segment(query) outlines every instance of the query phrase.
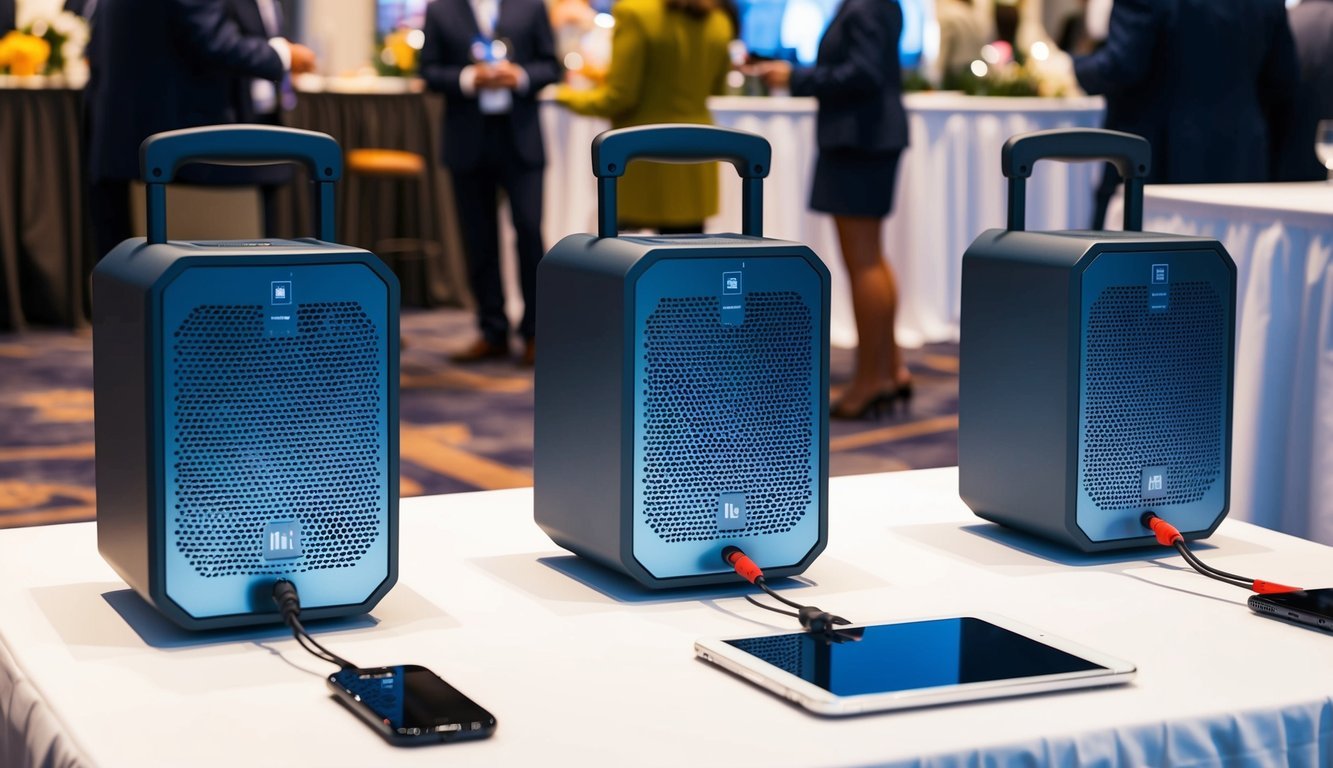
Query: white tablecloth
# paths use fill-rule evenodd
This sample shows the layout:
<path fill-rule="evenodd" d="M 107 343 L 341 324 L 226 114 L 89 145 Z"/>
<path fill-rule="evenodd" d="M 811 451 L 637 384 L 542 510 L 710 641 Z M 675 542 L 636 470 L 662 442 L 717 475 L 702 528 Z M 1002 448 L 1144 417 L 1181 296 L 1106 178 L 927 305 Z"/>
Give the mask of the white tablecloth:
<path fill-rule="evenodd" d="M 980 231 L 1006 224 L 1007 188 L 1000 170 L 1000 148 L 1010 135 L 1033 130 L 1101 125 L 1102 99 L 985 98 L 923 93 L 905 96 L 912 145 L 901 162 L 895 210 L 885 229 L 885 250 L 899 277 L 898 337 L 906 345 L 958 339 L 962 253 Z M 807 98 L 772 98 L 718 97 L 709 101 L 716 124 L 760 133 L 773 144 L 773 166 L 765 185 L 765 235 L 807 244 L 828 263 L 833 277 L 831 334 L 834 345 L 855 346 L 856 337 L 847 281 L 831 217 L 809 212 L 807 203 L 815 159 L 815 100 Z M 595 232 L 596 189 L 590 162 L 590 142 L 608 123 L 575 115 L 548 101 L 541 106 L 548 160 L 544 233 L 548 247 L 570 232 Z M 1040 164 L 1028 184 L 1029 229 L 1084 228 L 1090 223 L 1096 164 Z M 731 168 L 722 166 L 722 211 L 706 224 L 709 231 L 740 231 L 740 183 Z"/>
<path fill-rule="evenodd" d="M 560 551 L 533 525 L 531 489 L 407 499 L 401 507 L 401 580 L 372 616 L 313 629 L 333 651 L 364 665 L 418 663 L 430 667 L 496 714 L 500 728 L 488 741 L 415 749 L 391 748 L 328 696 L 322 676 L 330 671 L 277 628 L 193 636 L 170 627 L 131 595 L 97 555 L 93 523 L 0 531 L 0 763 L 9 768 L 37 765 L 54 741 L 59 763 L 116 766 L 643 765 L 687 766 L 964 765 L 1313 766 L 1333 763 L 1333 637 L 1250 614 L 1243 591 L 1188 572 L 1169 550 L 1082 558 L 1015 536 L 971 516 L 958 498 L 956 469 L 836 478 L 830 484 L 830 545 L 788 595 L 864 622 L 979 611 L 998 613 L 1138 664 L 1138 678 L 1128 686 L 835 720 L 819 718 L 692 658 L 694 639 L 787 629 L 787 621 L 745 603 L 743 586 L 650 594 Z M 1328 584 L 1332 549 L 1236 521 L 1226 521 L 1205 554 L 1219 568 L 1294 583 Z"/>
<path fill-rule="evenodd" d="M 1149 186 L 1145 198 L 1145 230 L 1214 237 L 1223 243 L 1238 267 L 1236 374 L 1233 418 L 1232 511 L 1237 517 L 1333 545 L 1333 184 L 1315 182 L 1294 184 L 1173 185 Z M 1113 210 L 1107 221 L 1120 222 L 1119 210 Z"/>

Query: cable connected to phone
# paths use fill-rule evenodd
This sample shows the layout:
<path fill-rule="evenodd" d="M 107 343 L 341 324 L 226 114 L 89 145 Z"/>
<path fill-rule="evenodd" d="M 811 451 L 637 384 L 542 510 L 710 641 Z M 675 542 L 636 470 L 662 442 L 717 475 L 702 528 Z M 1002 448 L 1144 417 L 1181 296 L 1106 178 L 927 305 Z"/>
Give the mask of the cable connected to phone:
<path fill-rule="evenodd" d="M 300 598 L 294 583 L 285 579 L 279 579 L 273 586 L 272 598 L 277 605 L 285 623 L 292 631 L 298 643 L 308 652 L 324 661 L 337 665 L 342 669 L 356 668 L 353 664 L 323 647 L 304 627 L 300 620 Z"/>
<path fill-rule="evenodd" d="M 835 626 L 850 625 L 849 620 L 822 610 L 817 607 L 804 605 L 786 598 L 768 585 L 761 569 L 739 547 L 729 546 L 722 549 L 722 559 L 742 578 L 758 587 L 765 593 L 774 599 L 797 610 L 790 611 L 764 604 L 750 595 L 745 595 L 746 600 L 757 607 L 797 619 L 804 628 L 811 632 L 826 632 Z"/>
<path fill-rule="evenodd" d="M 1224 571 L 1208 565 L 1198 558 L 1188 546 L 1179 530 L 1149 510 L 1140 517 L 1142 525 L 1152 531 L 1158 543 L 1164 546 L 1175 548 L 1191 567 L 1204 576 L 1235 586 L 1247 589 L 1259 594 L 1278 594 L 1304 591 L 1302 588 L 1248 577 Z"/>

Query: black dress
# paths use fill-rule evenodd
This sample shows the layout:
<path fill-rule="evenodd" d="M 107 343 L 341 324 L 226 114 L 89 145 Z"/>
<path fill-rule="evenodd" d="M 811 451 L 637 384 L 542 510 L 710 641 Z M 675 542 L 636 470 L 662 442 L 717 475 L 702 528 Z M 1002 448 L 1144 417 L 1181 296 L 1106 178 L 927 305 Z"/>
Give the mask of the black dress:
<path fill-rule="evenodd" d="M 901 8 L 895 0 L 844 0 L 821 40 L 816 66 L 792 71 L 791 93 L 818 97 L 817 136 L 819 151 L 809 203 L 813 210 L 837 215 L 883 217 L 893 210 L 899 157 L 909 142 L 906 115 L 902 105 L 898 41 L 903 25 Z"/>

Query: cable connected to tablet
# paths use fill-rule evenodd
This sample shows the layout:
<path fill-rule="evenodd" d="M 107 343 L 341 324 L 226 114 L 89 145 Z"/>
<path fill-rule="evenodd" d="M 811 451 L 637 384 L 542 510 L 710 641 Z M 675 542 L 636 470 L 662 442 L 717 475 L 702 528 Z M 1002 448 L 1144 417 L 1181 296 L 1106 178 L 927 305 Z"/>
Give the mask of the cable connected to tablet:
<path fill-rule="evenodd" d="M 334 664 L 343 669 L 354 669 L 355 665 L 329 651 L 314 639 L 304 627 L 299 618 L 300 612 L 300 600 L 295 584 L 285 579 L 281 579 L 274 583 L 272 596 L 286 624 L 292 631 L 299 644 L 306 650 L 321 660 Z"/>
<path fill-rule="evenodd" d="M 838 626 L 851 624 L 849 620 L 822 610 L 814 606 L 803 605 L 784 597 L 768 585 L 761 569 L 739 547 L 729 546 L 722 550 L 722 559 L 741 577 L 758 587 L 774 599 L 797 610 L 790 611 L 761 603 L 750 595 L 744 595 L 747 601 L 763 609 L 798 619 L 802 627 L 811 632 L 826 632 Z"/>
<path fill-rule="evenodd" d="M 1140 517 L 1142 525 L 1152 531 L 1159 544 L 1176 549 L 1191 567 L 1203 575 L 1222 582 L 1247 589 L 1260 594 L 1277 594 L 1303 591 L 1302 588 L 1251 578 L 1220 570 L 1206 564 L 1191 551 L 1179 530 L 1149 510 Z"/>

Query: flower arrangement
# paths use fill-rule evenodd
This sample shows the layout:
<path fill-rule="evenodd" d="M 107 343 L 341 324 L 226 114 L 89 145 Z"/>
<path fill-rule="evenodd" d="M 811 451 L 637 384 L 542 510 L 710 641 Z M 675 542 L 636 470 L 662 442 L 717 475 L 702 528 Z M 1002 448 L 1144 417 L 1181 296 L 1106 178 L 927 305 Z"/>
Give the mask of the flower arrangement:
<path fill-rule="evenodd" d="M 377 73 L 382 76 L 411 77 L 417 72 L 419 52 L 424 42 L 424 33 L 418 29 L 399 28 L 385 36 L 379 45 L 375 63 Z"/>
<path fill-rule="evenodd" d="M 90 35 L 87 24 L 81 16 L 64 10 L 62 0 L 19 0 L 16 10 L 17 32 L 10 32 L 0 43 L 0 65 L 13 75 L 55 75 L 86 74 L 86 65 L 82 57 Z M 4 44 L 12 39 L 8 47 Z"/>
<path fill-rule="evenodd" d="M 51 53 L 51 46 L 47 41 L 39 37 L 13 29 L 0 39 L 0 71 L 17 76 L 30 76 L 45 72 Z"/>
<path fill-rule="evenodd" d="M 955 74 L 953 83 L 946 83 L 946 87 L 953 87 L 969 95 L 1017 97 L 1061 97 L 1077 92 L 1077 83 L 1073 76 L 1072 61 L 1068 55 L 1053 49 L 1045 42 L 1035 42 L 1025 56 L 1021 51 L 1013 51 L 1004 42 L 996 42 L 983 47 L 980 58 L 972 62 L 969 70 Z"/>

